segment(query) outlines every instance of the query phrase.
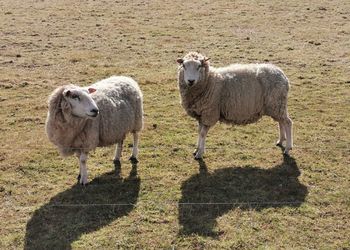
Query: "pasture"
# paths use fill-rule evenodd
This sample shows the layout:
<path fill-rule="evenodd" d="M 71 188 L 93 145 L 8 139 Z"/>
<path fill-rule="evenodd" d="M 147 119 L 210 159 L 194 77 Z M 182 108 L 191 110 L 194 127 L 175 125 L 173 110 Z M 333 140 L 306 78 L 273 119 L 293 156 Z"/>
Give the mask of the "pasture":
<path fill-rule="evenodd" d="M 326 1 L 222 1 L 201 1 L 137 0 L 133 1 L 57 0 L 1 0 L 0 5 L 0 197 L 0 249 L 280 249 L 350 249 L 350 215 L 350 4 L 348 0 Z M 264 118 L 255 124 L 235 127 L 219 124 L 209 131 L 204 161 L 195 161 L 192 155 L 197 138 L 197 125 L 181 107 L 177 84 L 177 59 L 193 49 L 211 58 L 211 65 L 218 67 L 233 63 L 247 63 L 270 62 L 282 68 L 291 81 L 289 96 L 289 113 L 294 122 L 294 146 L 290 157 L 283 157 L 280 149 L 274 146 L 278 136 L 278 125 L 271 118 Z M 84 86 L 112 75 L 127 75 L 137 80 L 144 94 L 145 126 L 141 135 L 139 164 L 131 164 L 128 160 L 131 150 L 131 136 L 127 138 L 123 154 L 121 177 L 117 178 L 113 173 L 114 147 L 100 148 L 91 154 L 88 163 L 90 184 L 85 187 L 75 184 L 79 168 L 76 157 L 62 158 L 46 137 L 44 127 L 47 110 L 47 97 L 57 86 L 70 83 Z"/>

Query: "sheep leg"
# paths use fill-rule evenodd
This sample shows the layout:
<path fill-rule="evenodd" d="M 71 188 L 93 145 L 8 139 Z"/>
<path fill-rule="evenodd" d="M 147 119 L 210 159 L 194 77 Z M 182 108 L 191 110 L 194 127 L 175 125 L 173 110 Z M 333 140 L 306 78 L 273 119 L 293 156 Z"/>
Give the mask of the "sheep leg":
<path fill-rule="evenodd" d="M 117 167 L 121 168 L 119 167 L 121 166 L 120 159 L 122 154 L 123 142 L 122 140 L 121 142 L 118 142 L 117 144 L 116 153 L 113 163 L 114 161 L 114 164 L 117 170 Z"/>
<path fill-rule="evenodd" d="M 202 128 L 202 124 L 200 123 L 198 123 L 198 135 L 197 146 L 194 152 L 193 153 L 194 157 L 197 153 L 199 148 L 200 140 L 200 133 Z"/>
<path fill-rule="evenodd" d="M 79 183 L 80 182 L 81 174 L 80 159 L 80 151 L 79 153 L 77 152 L 76 151 L 76 155 L 78 159 L 79 163 L 79 173 L 77 177 L 77 182 Z"/>
<path fill-rule="evenodd" d="M 283 124 L 284 127 L 286 132 L 286 147 L 284 151 L 284 154 L 288 155 L 290 150 L 292 149 L 293 145 L 292 127 L 292 120 L 287 116 L 284 121 Z"/>
<path fill-rule="evenodd" d="M 83 185 L 86 185 L 88 181 L 88 177 L 86 161 L 87 161 L 88 154 L 82 152 L 79 157 L 80 171 L 79 177 L 80 175 L 79 183 Z"/>
<path fill-rule="evenodd" d="M 138 154 L 138 137 L 139 137 L 137 132 L 134 132 L 133 135 L 133 145 L 132 154 L 129 160 L 134 163 L 137 163 L 138 162 L 137 158 Z"/>
<path fill-rule="evenodd" d="M 198 144 L 198 148 L 195 157 L 196 160 L 201 159 L 202 159 L 203 154 L 205 150 L 205 140 L 210 127 L 209 126 L 201 125 L 201 128 L 199 133 Z"/>
<path fill-rule="evenodd" d="M 286 131 L 282 121 L 279 121 L 279 140 L 277 141 L 276 146 L 282 147 L 282 143 L 286 140 Z"/>

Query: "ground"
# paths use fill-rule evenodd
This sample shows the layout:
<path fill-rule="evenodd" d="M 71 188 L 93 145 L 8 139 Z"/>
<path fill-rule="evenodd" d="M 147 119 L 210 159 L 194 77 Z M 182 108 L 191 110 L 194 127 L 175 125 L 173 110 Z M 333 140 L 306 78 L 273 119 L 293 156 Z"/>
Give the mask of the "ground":
<path fill-rule="evenodd" d="M 4 0 L 0 2 L 0 172 L 0 223 L 0 249 L 97 249 L 101 248 L 166 249 L 349 249 L 350 221 L 350 130 L 350 4 L 349 0 L 327 1 L 196 1 L 153 0 L 149 1 L 41 0 L 30 1 Z M 233 127 L 218 123 L 209 133 L 204 161 L 195 161 L 192 155 L 196 140 L 196 122 L 186 115 L 180 104 L 176 78 L 177 72 L 176 59 L 195 49 L 211 58 L 211 64 L 218 67 L 233 63 L 271 62 L 282 68 L 291 81 L 289 97 L 289 113 L 294 122 L 295 144 L 290 157 L 283 157 L 280 149 L 274 146 L 278 136 L 277 124 L 267 116 L 254 125 Z M 62 158 L 46 137 L 44 127 L 47 110 L 47 97 L 57 86 L 69 83 L 85 86 L 114 74 L 131 76 L 138 81 L 144 94 L 145 124 L 141 137 L 139 164 L 131 164 L 128 160 L 132 138 L 128 137 L 123 157 L 121 178 L 114 177 L 113 170 L 114 147 L 97 149 L 88 159 L 90 184 L 85 187 L 75 184 L 79 164 L 74 157 Z"/>

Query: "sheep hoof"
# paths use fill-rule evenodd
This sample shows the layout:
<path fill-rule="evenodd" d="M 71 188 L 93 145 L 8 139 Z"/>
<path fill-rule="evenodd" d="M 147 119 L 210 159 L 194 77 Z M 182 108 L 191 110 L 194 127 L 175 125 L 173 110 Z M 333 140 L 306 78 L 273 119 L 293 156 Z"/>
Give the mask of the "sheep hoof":
<path fill-rule="evenodd" d="M 196 149 L 193 153 L 193 154 L 195 157 L 198 151 L 198 149 Z"/>
<path fill-rule="evenodd" d="M 203 160 L 203 157 L 201 156 L 195 156 L 194 159 L 198 161 Z"/>
<path fill-rule="evenodd" d="M 120 175 L 121 171 L 121 163 L 119 159 L 116 159 L 112 162 L 114 163 L 115 171 L 115 175 L 118 176 Z"/>
<path fill-rule="evenodd" d="M 278 142 L 277 141 L 276 146 L 282 148 L 283 146 L 282 142 Z"/>
<path fill-rule="evenodd" d="M 113 160 L 114 165 L 117 166 L 121 166 L 121 163 L 119 159 L 114 159 L 116 160 Z"/>
<path fill-rule="evenodd" d="M 132 162 L 131 163 L 135 164 L 139 162 L 136 157 L 132 156 L 128 159 Z"/>
<path fill-rule="evenodd" d="M 289 151 L 293 148 L 286 148 L 283 153 L 283 155 L 289 156 Z"/>
<path fill-rule="evenodd" d="M 86 186 L 88 182 L 87 179 L 88 178 L 85 178 L 81 176 L 79 182 L 82 186 Z"/>
<path fill-rule="evenodd" d="M 119 159 L 115 159 L 113 162 L 116 169 L 118 168 L 119 170 L 121 166 L 121 163 Z"/>
<path fill-rule="evenodd" d="M 87 177 L 84 181 L 81 175 L 79 174 L 77 178 L 78 185 L 79 184 L 80 184 L 84 186 L 88 185 L 87 184 Z"/>

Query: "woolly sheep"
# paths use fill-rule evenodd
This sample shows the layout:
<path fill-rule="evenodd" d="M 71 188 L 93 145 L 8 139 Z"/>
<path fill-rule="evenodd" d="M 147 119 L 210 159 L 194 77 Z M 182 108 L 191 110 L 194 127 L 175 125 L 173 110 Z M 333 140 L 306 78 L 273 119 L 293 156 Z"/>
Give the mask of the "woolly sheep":
<path fill-rule="evenodd" d="M 121 76 L 114 76 L 100 81 L 88 87 L 79 87 L 75 85 L 67 85 L 59 87 L 50 95 L 48 102 L 49 108 L 46 123 L 46 132 L 50 141 L 58 147 L 61 155 L 66 156 L 76 154 L 79 160 L 80 168 L 78 179 L 81 184 L 86 185 L 88 178 L 86 163 L 89 151 L 93 150 L 97 147 L 102 147 L 111 145 L 117 143 L 117 147 L 114 162 L 116 169 L 120 166 L 120 159 L 122 151 L 122 145 L 127 133 L 131 132 L 133 135 L 133 146 L 131 160 L 137 163 L 138 149 L 138 134 L 141 130 L 143 126 L 143 113 L 142 94 L 137 82 L 130 78 Z"/>
<path fill-rule="evenodd" d="M 201 159 L 205 148 L 205 139 L 209 129 L 217 123 L 218 121 L 234 125 L 243 125 L 256 122 L 264 115 L 270 116 L 279 123 L 279 139 L 276 144 L 282 148 L 282 144 L 286 139 L 286 146 L 283 154 L 288 154 L 292 147 L 292 120 L 289 118 L 287 110 L 287 98 L 289 87 L 289 81 L 281 69 L 271 64 L 235 64 L 221 68 L 210 67 L 208 58 L 196 52 L 190 52 L 185 57 L 177 59 L 179 65 L 178 72 L 178 82 L 181 99 L 181 103 L 188 115 L 194 118 L 198 121 L 198 139 L 197 148 L 194 154 L 196 159 Z"/>

